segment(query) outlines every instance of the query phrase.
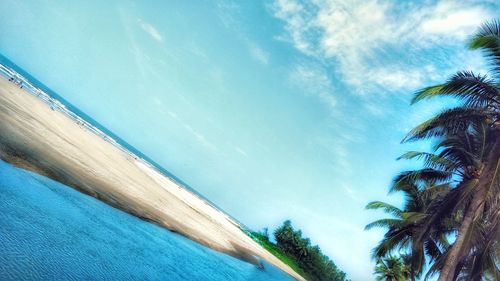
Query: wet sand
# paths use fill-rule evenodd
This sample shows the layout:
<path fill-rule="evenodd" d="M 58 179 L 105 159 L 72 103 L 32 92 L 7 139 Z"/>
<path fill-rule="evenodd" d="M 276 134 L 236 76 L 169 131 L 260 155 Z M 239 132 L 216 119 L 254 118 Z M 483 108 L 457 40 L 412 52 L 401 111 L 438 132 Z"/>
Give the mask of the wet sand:
<path fill-rule="evenodd" d="M 21 167 L 49 177 L 97 198 L 115 207 L 179 233 L 191 239 L 216 250 L 258 265 L 258 257 L 274 265 L 299 280 L 304 280 L 289 267 L 267 251 L 245 234 L 234 220 L 199 197 L 176 183 L 139 159 L 135 158 L 115 145 L 80 124 L 60 111 L 54 110 L 41 100 L 0 76 L 0 158 Z"/>

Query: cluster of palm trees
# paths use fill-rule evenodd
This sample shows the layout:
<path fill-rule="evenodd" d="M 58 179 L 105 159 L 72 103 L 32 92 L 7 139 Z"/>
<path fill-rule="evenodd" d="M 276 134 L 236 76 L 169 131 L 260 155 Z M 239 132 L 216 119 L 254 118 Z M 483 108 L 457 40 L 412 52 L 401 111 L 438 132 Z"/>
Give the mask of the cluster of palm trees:
<path fill-rule="evenodd" d="M 383 258 L 384 259 L 379 259 L 375 268 L 376 280 L 379 281 L 387 281 L 408 280 L 410 276 L 410 271 L 408 265 L 403 257 L 390 255 Z"/>
<path fill-rule="evenodd" d="M 383 239 L 373 250 L 373 256 L 377 261 L 376 274 L 384 280 L 413 280 L 439 274 L 439 281 L 464 280 L 500 280 L 500 243 L 500 183 L 499 179 L 500 139 L 500 20 L 485 23 L 469 41 L 469 48 L 482 50 L 491 67 L 489 75 L 481 75 L 468 71 L 459 72 L 442 84 L 425 88 L 414 95 L 413 103 L 440 96 L 450 96 L 460 101 L 460 105 L 443 111 L 410 131 L 402 142 L 431 139 L 436 143 L 431 152 L 412 151 L 402 155 L 399 159 L 420 159 L 423 163 L 423 168 L 404 172 L 396 176 L 389 191 L 404 193 L 405 202 L 402 208 L 378 201 L 367 204 L 367 209 L 381 209 L 392 216 L 368 224 L 365 228 L 382 227 L 387 229 Z"/>
<path fill-rule="evenodd" d="M 306 274 L 306 278 L 311 281 L 318 280 L 323 280 L 342 281 L 346 280 L 346 276 L 329 257 L 323 254 L 319 246 L 315 245 L 313 246 L 309 238 L 302 236 L 301 230 L 295 230 L 292 225 L 290 220 L 286 220 L 280 227 L 275 230 L 274 235 L 277 247 L 282 250 L 282 252 L 295 261 L 300 268 Z"/>

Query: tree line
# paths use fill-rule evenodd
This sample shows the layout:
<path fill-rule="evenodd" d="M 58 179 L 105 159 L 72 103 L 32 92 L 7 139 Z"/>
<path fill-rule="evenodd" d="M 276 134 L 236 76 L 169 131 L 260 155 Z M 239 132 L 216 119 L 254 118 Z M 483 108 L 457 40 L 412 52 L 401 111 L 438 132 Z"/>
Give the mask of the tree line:
<path fill-rule="evenodd" d="M 411 130 L 402 141 L 407 142 L 430 139 L 434 145 L 430 151 L 409 151 L 398 159 L 419 159 L 422 168 L 402 172 L 395 177 L 389 191 L 404 194 L 405 202 L 401 208 L 381 201 L 375 201 L 368 204 L 366 209 L 379 209 L 391 216 L 370 223 L 365 228 L 382 227 L 386 229 L 384 237 L 373 250 L 373 257 L 377 262 L 375 272 L 378 280 L 414 280 L 439 275 L 439 281 L 466 280 L 500 280 L 499 260 L 500 246 L 500 183 L 499 179 L 500 151 L 500 21 L 496 20 L 482 25 L 469 41 L 469 49 L 482 51 L 490 67 L 488 75 L 478 74 L 471 71 L 460 71 L 441 84 L 428 87 L 417 92 L 413 98 L 412 103 L 439 97 L 450 97 L 458 101 L 458 106 L 446 109 Z"/>
<path fill-rule="evenodd" d="M 320 281 L 342 281 L 346 280 L 346 274 L 340 270 L 330 258 L 323 253 L 318 245 L 312 245 L 310 239 L 303 236 L 301 230 L 295 230 L 292 225 L 290 220 L 287 220 L 279 227 L 274 231 L 274 237 L 275 243 L 270 241 L 268 230 L 266 228 L 261 232 L 254 232 L 253 236 L 265 247 L 273 252 L 279 251 L 278 255 L 283 254 L 282 260 L 287 261 L 287 258 L 293 260 L 294 265 L 299 267 L 298 274 L 302 273 L 306 279 L 313 281 L 317 280 Z"/>

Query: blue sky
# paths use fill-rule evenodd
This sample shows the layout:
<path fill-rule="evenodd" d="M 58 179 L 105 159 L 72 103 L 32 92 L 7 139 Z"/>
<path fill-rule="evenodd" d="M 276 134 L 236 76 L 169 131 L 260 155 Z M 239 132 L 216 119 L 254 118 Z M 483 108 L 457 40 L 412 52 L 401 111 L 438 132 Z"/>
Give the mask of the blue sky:
<path fill-rule="evenodd" d="M 382 231 L 363 231 L 364 225 L 381 215 L 363 210 L 368 201 L 379 200 L 400 203 L 398 195 L 387 196 L 387 188 L 394 174 L 415 164 L 395 162 L 395 158 L 406 150 L 426 148 L 425 144 L 399 145 L 404 133 L 447 103 L 437 100 L 409 108 L 409 101 L 414 91 L 424 86 L 439 82 L 458 70 L 469 69 L 484 72 L 486 68 L 479 53 L 465 50 L 465 41 L 479 24 L 498 15 L 499 7 L 494 1 L 352 1 L 329 0 L 304 2 L 295 0 L 233 1 L 24 1 L 5 0 L 0 2 L 0 52 L 213 201 L 229 213 L 254 229 L 273 228 L 288 218 L 318 245 L 354 280 L 371 280 L 372 265 L 370 250 L 382 236 Z"/>

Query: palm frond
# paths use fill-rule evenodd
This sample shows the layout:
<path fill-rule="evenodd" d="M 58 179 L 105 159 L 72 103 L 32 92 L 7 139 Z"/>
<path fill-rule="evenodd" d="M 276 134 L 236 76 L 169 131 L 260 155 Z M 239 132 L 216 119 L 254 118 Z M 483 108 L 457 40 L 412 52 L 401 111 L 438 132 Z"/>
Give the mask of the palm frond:
<path fill-rule="evenodd" d="M 459 107 L 445 110 L 437 115 L 422 123 L 410 131 L 401 142 L 406 142 L 435 137 L 451 136 L 466 131 L 473 122 L 479 122 L 485 120 L 490 116 L 496 114 L 495 112 L 486 110 L 464 107 Z"/>
<path fill-rule="evenodd" d="M 474 227 L 472 229 L 471 239 L 472 244 L 469 251 L 462 261 L 461 276 L 462 277 L 468 280 L 480 280 L 487 275 L 498 276 L 498 256 L 495 252 L 498 248 L 498 238 L 500 234 L 499 223 L 499 219 L 497 218 L 490 221 L 478 221 L 474 223 Z"/>
<path fill-rule="evenodd" d="M 420 277 L 422 273 L 425 262 L 425 254 L 423 245 L 420 243 L 414 243 L 417 241 L 413 241 L 411 253 L 410 260 L 411 271 L 412 269 L 416 276 L 416 277 Z"/>
<path fill-rule="evenodd" d="M 426 219 L 428 215 L 424 213 L 416 212 L 403 212 L 402 215 L 405 224 L 417 224 L 421 222 L 422 220 Z"/>
<path fill-rule="evenodd" d="M 371 229 L 375 227 L 388 228 L 393 228 L 397 227 L 401 225 L 402 221 L 398 219 L 380 219 L 368 224 L 365 226 L 365 230 L 367 230 Z"/>
<path fill-rule="evenodd" d="M 430 168 L 424 168 L 424 169 L 402 172 L 394 179 L 393 184 L 390 188 L 389 192 L 400 191 L 404 191 L 408 192 L 407 188 L 413 184 L 420 183 L 418 182 L 428 185 L 433 185 L 440 182 L 444 182 L 448 180 L 454 175 L 448 171 L 439 170 Z"/>
<path fill-rule="evenodd" d="M 469 43 L 469 49 L 479 49 L 484 51 L 492 67 L 492 71 L 498 79 L 500 76 L 500 20 L 493 20 L 482 25 L 476 33 L 472 38 Z"/>
<path fill-rule="evenodd" d="M 464 105 L 471 107 L 480 107 L 484 108 L 488 106 L 499 106 L 500 93 L 492 80 L 487 78 L 485 75 L 477 75 L 470 71 L 461 71 L 454 75 L 444 84 L 425 88 L 417 92 L 412 100 L 412 104 L 420 101 L 438 96 L 450 96 L 455 97 L 464 102 Z"/>
<path fill-rule="evenodd" d="M 402 211 L 402 210 L 390 204 L 380 201 L 373 201 L 369 203 L 368 203 L 365 208 L 368 209 L 383 209 L 384 212 L 392 214 L 397 217 L 401 217 Z"/>
<path fill-rule="evenodd" d="M 382 257 L 386 256 L 393 251 L 406 247 L 409 243 L 409 237 L 408 229 L 404 228 L 402 229 L 398 229 L 387 232 L 384 237 L 377 246 L 373 249 L 372 254 L 372 258 L 376 259 Z"/>
<path fill-rule="evenodd" d="M 430 257 L 431 261 L 435 261 L 436 260 L 442 255 L 442 251 L 441 250 L 437 244 L 433 239 L 429 239 L 424 242 L 426 254 Z"/>
<path fill-rule="evenodd" d="M 437 198 L 442 197 L 448 193 L 451 189 L 452 188 L 450 184 L 451 183 L 444 183 L 442 184 L 432 185 L 425 188 L 422 193 L 422 196 L 424 200 L 428 200 L 430 202 L 437 199 Z"/>
<path fill-rule="evenodd" d="M 444 224 L 446 220 L 452 217 L 452 214 L 456 214 L 460 212 L 465 206 L 463 205 L 467 202 L 467 198 L 469 198 L 474 188 L 477 181 L 472 180 L 470 181 L 465 181 L 455 188 L 451 190 L 443 197 L 433 201 L 431 204 L 429 214 L 430 214 L 421 226 L 421 231 L 419 234 L 419 239 L 422 239 L 430 233 L 432 229 Z"/>
<path fill-rule="evenodd" d="M 427 273 L 425 275 L 424 280 L 427 281 L 440 271 L 441 271 L 442 268 L 446 259 L 448 251 L 447 251 L 443 253 L 431 264 L 431 266 L 427 269 Z"/>
<path fill-rule="evenodd" d="M 426 152 L 413 151 L 409 151 L 397 158 L 397 160 L 406 159 L 406 160 L 415 159 L 421 159 L 423 160 L 426 167 L 443 170 L 446 170 L 451 168 L 454 167 L 454 162 L 450 160 L 435 154 Z"/>

